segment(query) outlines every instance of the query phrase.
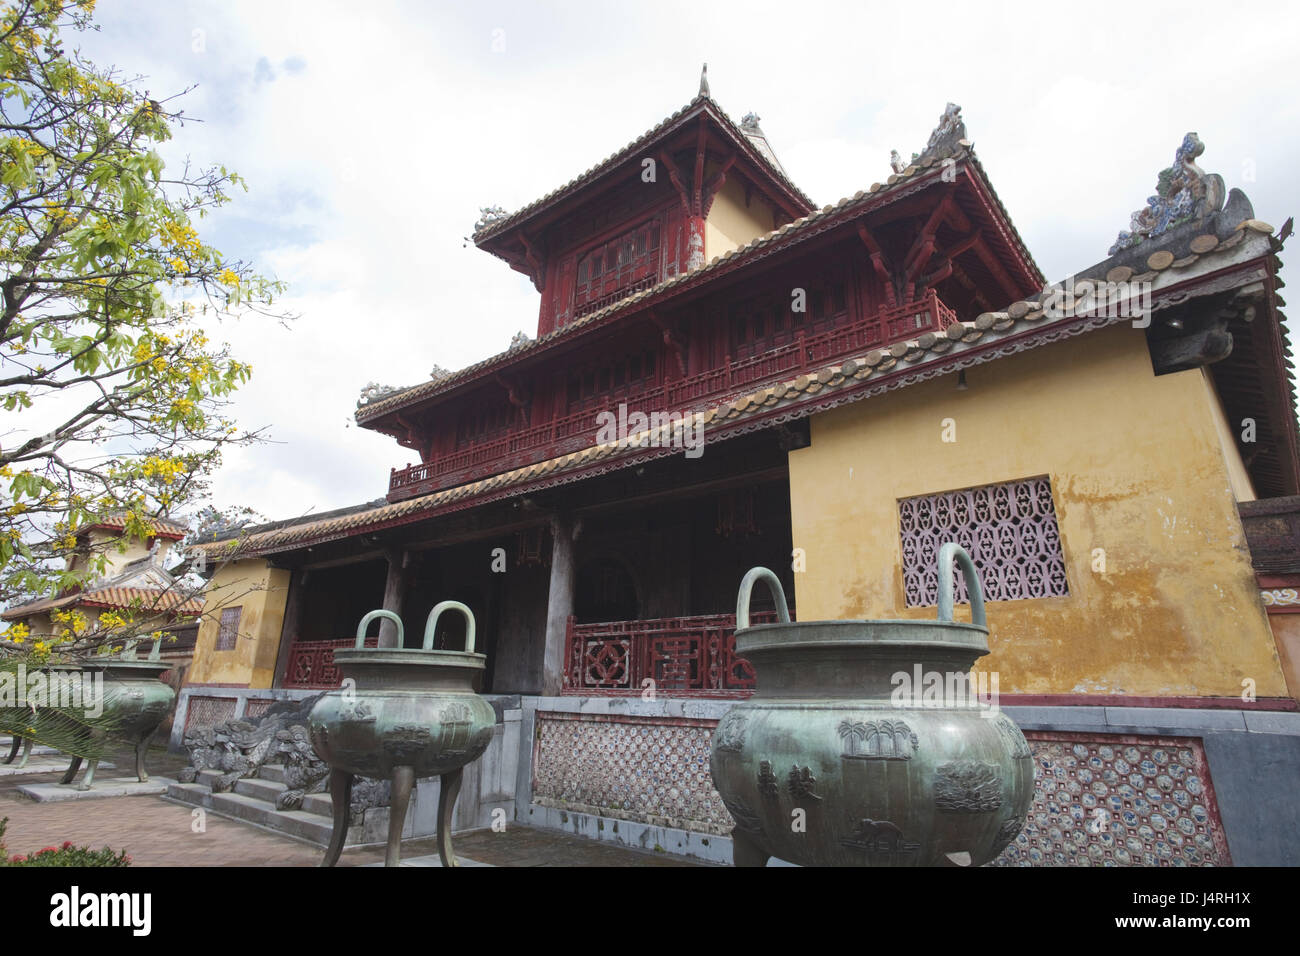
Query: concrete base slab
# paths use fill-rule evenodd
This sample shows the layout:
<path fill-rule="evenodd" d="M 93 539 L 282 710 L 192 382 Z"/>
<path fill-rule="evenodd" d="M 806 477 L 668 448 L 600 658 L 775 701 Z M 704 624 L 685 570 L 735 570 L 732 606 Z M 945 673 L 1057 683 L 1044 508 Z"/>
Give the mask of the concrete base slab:
<path fill-rule="evenodd" d="M 82 791 L 78 790 L 79 779 L 70 784 L 48 783 L 37 783 L 18 786 L 17 791 L 39 802 L 56 802 L 69 800 L 142 795 L 158 795 L 166 793 L 168 786 L 174 784 L 174 780 L 164 777 L 154 776 L 147 782 L 141 782 L 132 777 L 98 777 L 90 790 Z"/>
<path fill-rule="evenodd" d="M 20 769 L 18 765 L 21 755 L 10 765 L 0 764 L 0 777 L 27 775 L 56 772 L 65 773 L 71 762 L 71 758 L 55 751 L 39 754 L 34 751 L 26 766 Z M 115 765 L 109 762 L 101 762 L 97 773 L 106 770 L 116 769 Z M 86 765 L 84 761 L 78 774 L 83 773 Z"/>
<path fill-rule="evenodd" d="M 441 868 L 442 864 L 440 856 L 436 854 L 432 854 L 400 859 L 399 867 L 432 867 Z M 479 862 L 457 855 L 456 859 L 459 867 L 493 867 L 493 864 Z M 383 867 L 383 862 L 374 862 L 376 863 L 365 864 L 364 867 Z"/>

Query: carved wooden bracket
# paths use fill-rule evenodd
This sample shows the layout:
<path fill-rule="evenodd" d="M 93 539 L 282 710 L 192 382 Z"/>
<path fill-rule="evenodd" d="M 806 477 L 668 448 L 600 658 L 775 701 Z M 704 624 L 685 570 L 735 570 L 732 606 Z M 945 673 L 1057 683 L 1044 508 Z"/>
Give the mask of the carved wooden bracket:
<path fill-rule="evenodd" d="M 538 292 L 542 292 L 544 288 L 546 267 L 544 254 L 538 248 L 521 230 L 519 236 L 525 250 L 525 262 L 529 270 L 529 276 Z"/>

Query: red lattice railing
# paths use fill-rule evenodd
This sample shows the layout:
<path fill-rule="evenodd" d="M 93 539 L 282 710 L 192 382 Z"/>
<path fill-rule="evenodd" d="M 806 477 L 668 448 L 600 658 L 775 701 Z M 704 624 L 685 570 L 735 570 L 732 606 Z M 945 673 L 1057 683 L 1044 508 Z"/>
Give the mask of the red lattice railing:
<path fill-rule="evenodd" d="M 572 616 L 568 620 L 566 639 L 566 666 L 564 694 L 600 696 L 640 695 L 652 686 L 656 695 L 678 696 L 743 697 L 753 693 L 755 679 L 752 665 L 735 655 L 735 615 L 721 614 L 645 620 L 578 624 Z M 750 616 L 754 624 L 775 622 L 775 612 L 756 612 Z"/>
<path fill-rule="evenodd" d="M 342 675 L 333 660 L 334 649 L 355 647 L 355 638 L 339 640 L 295 642 L 290 648 L 283 687 L 287 688 L 306 689 L 329 689 L 341 686 Z M 366 637 L 365 647 L 378 647 L 378 635 Z"/>
<path fill-rule="evenodd" d="M 602 409 L 615 409 L 621 401 L 640 412 L 668 411 L 684 413 L 703 410 L 742 390 L 777 378 L 788 378 L 821 367 L 829 362 L 947 327 L 958 321 L 954 312 L 943 304 L 932 289 L 916 301 L 861 317 L 858 321 L 816 334 L 797 333 L 793 341 L 734 363 L 729 355 L 722 366 L 651 388 L 610 392 L 603 401 Z M 568 454 L 594 444 L 598 430 L 597 410 L 590 408 L 528 428 L 519 430 L 443 455 L 435 460 L 391 471 L 388 501 L 403 500 Z"/>

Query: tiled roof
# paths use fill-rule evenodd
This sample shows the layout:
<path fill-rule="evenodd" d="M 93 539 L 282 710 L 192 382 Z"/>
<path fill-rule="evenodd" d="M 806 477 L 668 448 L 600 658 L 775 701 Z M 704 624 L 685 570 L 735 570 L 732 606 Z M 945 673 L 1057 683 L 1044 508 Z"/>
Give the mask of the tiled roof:
<path fill-rule="evenodd" d="M 744 246 L 723 253 L 697 269 L 681 273 L 588 315 L 581 317 L 546 335 L 483 360 L 444 377 L 408 388 L 357 409 L 356 420 L 363 425 L 399 408 L 449 390 L 485 369 L 509 359 L 513 360 L 537 352 L 562 340 L 610 320 L 635 306 L 644 305 L 702 281 L 720 271 L 736 268 L 821 231 L 822 227 L 863 210 L 883 197 L 923 178 L 927 174 L 937 177 L 943 160 L 951 159 L 955 162 L 974 157 L 968 142 L 963 141 L 958 149 L 931 156 L 897 174 L 891 174 L 883 184 L 879 183 L 752 240 Z"/>
<path fill-rule="evenodd" d="M 107 587 L 74 593 L 57 598 L 40 600 L 6 610 L 0 616 L 3 620 L 14 620 L 51 610 L 72 606 L 85 606 L 192 615 L 201 614 L 204 604 L 201 598 L 187 597 L 182 593 L 152 589 L 125 587 Z"/>
<path fill-rule="evenodd" d="M 184 538 L 189 532 L 188 526 L 167 518 L 145 518 L 145 523 L 161 537 L 177 540 Z M 104 529 L 120 531 L 125 528 L 125 515 L 110 515 L 80 528 L 79 533 L 95 529 Z"/>
<path fill-rule="evenodd" d="M 1013 338 L 1023 348 L 1128 319 L 1048 318 L 1043 306 L 1046 293 L 1010 305 L 1003 311 L 983 313 L 974 322 L 958 322 L 944 330 L 899 343 L 758 390 L 699 413 L 703 423 L 725 438 L 753 419 L 763 426 L 774 411 L 807 404 L 810 415 L 832 394 L 845 392 L 842 403 L 866 396 L 867 390 L 856 388 L 875 379 L 897 378 L 894 387 L 951 370 L 939 357 L 944 353 L 979 352 L 967 364 L 995 359 L 1011 352 L 1005 346 Z M 520 493 L 521 489 L 563 483 L 606 463 L 619 468 L 656 455 L 643 448 L 612 444 L 591 447 L 564 456 L 427 495 L 321 521 L 308 521 L 249 536 L 237 542 L 217 542 L 193 547 L 213 555 L 229 552 L 247 556 L 291 549 L 305 542 L 345 537 L 361 529 L 390 526 Z M 1268 254 L 1270 249 L 1241 248 L 1251 235 L 1271 234 L 1273 227 L 1251 218 L 1241 223 L 1224 239 L 1202 234 L 1191 239 L 1191 251 L 1178 259 L 1164 250 L 1151 254 L 1146 264 L 1148 271 L 1137 276 L 1129 266 L 1106 268 L 1109 259 L 1078 274 L 1076 279 L 1102 277 L 1112 281 L 1151 282 L 1156 309 L 1162 306 L 1160 296 L 1192 279 L 1230 265 L 1249 250 L 1249 259 Z M 679 448 L 655 449 L 660 455 L 677 453 Z M 860 202 L 861 195 L 843 203 Z"/>
<path fill-rule="evenodd" d="M 515 212 L 478 230 L 473 237 L 476 245 L 503 232 L 566 195 L 573 193 L 588 182 L 625 161 L 670 127 L 706 104 L 713 105 L 713 112 L 739 141 L 750 146 L 754 153 L 773 176 L 810 207 L 816 205 L 788 177 L 779 164 L 773 164 L 763 152 L 755 146 L 746 131 L 736 124 L 707 92 L 702 92 L 687 104 L 628 144 L 568 182 Z"/>

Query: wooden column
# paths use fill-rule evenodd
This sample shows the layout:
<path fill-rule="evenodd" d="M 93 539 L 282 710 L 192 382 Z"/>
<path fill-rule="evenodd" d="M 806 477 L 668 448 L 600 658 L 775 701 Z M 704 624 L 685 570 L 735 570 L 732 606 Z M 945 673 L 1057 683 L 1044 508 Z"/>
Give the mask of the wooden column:
<path fill-rule="evenodd" d="M 565 644 L 568 618 L 573 612 L 575 576 L 575 555 L 574 526 L 570 517 L 557 515 L 552 519 L 551 528 L 552 548 L 542 680 L 542 694 L 548 696 L 558 695 L 562 690 L 565 668 Z"/>
<path fill-rule="evenodd" d="M 389 549 L 385 552 L 388 560 L 388 570 L 382 607 L 401 616 L 406 587 L 406 576 L 405 572 L 407 553 L 398 549 Z M 382 620 L 378 641 L 378 647 L 398 647 L 396 626 L 390 621 Z"/>
<path fill-rule="evenodd" d="M 292 571 L 274 673 L 273 687 L 282 687 L 287 676 L 286 672 L 290 652 L 293 644 L 300 639 L 302 613 L 305 602 L 305 591 L 311 572 L 306 568 Z"/>

